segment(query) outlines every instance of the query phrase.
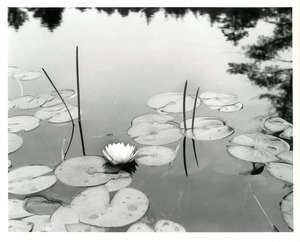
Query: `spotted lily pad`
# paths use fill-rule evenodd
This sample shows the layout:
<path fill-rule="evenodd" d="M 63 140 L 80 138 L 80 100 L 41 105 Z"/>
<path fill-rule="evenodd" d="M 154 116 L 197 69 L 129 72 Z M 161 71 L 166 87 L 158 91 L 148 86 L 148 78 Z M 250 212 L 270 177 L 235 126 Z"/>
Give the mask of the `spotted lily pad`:
<path fill-rule="evenodd" d="M 28 232 L 32 231 L 33 227 L 33 224 L 29 222 L 17 220 L 9 220 L 8 223 L 8 232 Z"/>
<path fill-rule="evenodd" d="M 283 198 L 280 204 L 280 207 L 283 218 L 285 222 L 292 231 L 293 229 L 293 192 L 292 192 L 283 197 Z"/>
<path fill-rule="evenodd" d="M 23 200 L 17 199 L 8 199 L 8 218 L 11 219 L 17 219 L 26 217 L 30 216 L 34 215 L 30 213 L 23 208 Z"/>
<path fill-rule="evenodd" d="M 35 193 L 46 189 L 53 185 L 56 181 L 56 176 L 47 174 L 53 171 L 51 168 L 45 166 L 37 165 L 33 165 L 31 166 L 27 166 L 21 167 L 9 172 L 8 177 L 8 189 L 9 193 L 15 194 L 24 195 Z"/>
<path fill-rule="evenodd" d="M 23 205 L 24 209 L 32 214 L 37 215 L 52 215 L 61 205 L 60 203 L 52 201 L 50 201 L 46 198 L 42 196 L 33 196 L 25 199 Z"/>
<path fill-rule="evenodd" d="M 22 109 L 22 110 L 33 109 L 39 107 L 45 103 L 47 101 L 43 98 L 38 96 L 35 97 L 30 95 L 26 95 L 21 97 L 20 97 L 13 100 L 15 104 L 15 108 Z"/>
<path fill-rule="evenodd" d="M 175 113 L 179 113 L 183 112 L 183 93 L 175 92 L 169 92 L 167 93 L 159 94 L 152 97 L 147 101 L 147 105 L 152 108 L 161 111 L 159 112 Z M 190 111 L 193 110 L 195 100 L 195 96 L 190 95 L 186 95 L 186 111 Z M 196 108 L 200 106 L 201 102 L 199 98 L 197 98 Z"/>
<path fill-rule="evenodd" d="M 219 106 L 221 107 L 227 105 L 232 105 L 237 103 L 238 101 L 239 103 L 239 97 L 236 95 L 228 92 L 222 91 L 209 91 L 200 94 L 200 97 L 204 104 L 211 106 Z"/>
<path fill-rule="evenodd" d="M 285 129 L 284 130 L 279 136 L 282 138 L 290 140 L 291 138 L 292 140 L 293 134 L 293 128 L 294 127 L 290 126 Z"/>
<path fill-rule="evenodd" d="M 11 132 L 15 133 L 21 131 L 21 130 L 28 131 L 33 129 L 39 126 L 39 119 L 35 118 L 37 117 L 29 116 L 13 116 L 8 118 L 8 131 Z"/>
<path fill-rule="evenodd" d="M 154 232 L 154 231 L 151 227 L 144 223 L 136 223 L 132 225 L 131 225 L 127 231 L 128 232 Z"/>
<path fill-rule="evenodd" d="M 17 150 L 22 146 L 23 142 L 23 138 L 20 136 L 16 134 L 12 133 L 8 133 L 8 154 L 9 154 L 16 151 Z"/>
<path fill-rule="evenodd" d="M 107 230 L 107 228 L 103 228 L 95 226 L 93 226 L 86 224 L 81 223 L 77 223 L 75 224 L 66 224 L 65 226 L 67 230 L 67 232 L 106 232 Z"/>
<path fill-rule="evenodd" d="M 277 156 L 274 156 L 284 151 L 288 151 L 290 147 L 288 143 L 281 139 L 274 136 L 264 134 L 260 133 L 255 133 L 253 134 L 248 134 L 240 135 L 235 137 L 230 141 L 236 145 L 231 145 L 227 147 L 228 152 L 233 156 L 239 159 L 247 161 L 254 162 L 265 163 L 278 160 Z"/>
<path fill-rule="evenodd" d="M 132 126 L 133 126 L 139 123 L 156 123 L 154 122 L 161 123 L 166 123 L 170 121 L 174 120 L 174 117 L 170 116 L 171 115 L 161 114 L 148 114 L 140 116 L 132 120 Z"/>
<path fill-rule="evenodd" d="M 119 190 L 130 185 L 133 179 L 130 175 L 130 174 L 125 171 L 122 171 L 122 170 L 118 173 L 121 177 L 120 178 L 114 179 L 111 180 L 106 183 L 105 186 L 109 192 L 111 192 Z M 123 175 L 125 177 L 122 177 Z"/>
<path fill-rule="evenodd" d="M 49 101 L 48 101 L 42 105 L 40 106 L 44 108 L 48 107 L 52 107 L 59 104 L 63 104 L 62 100 L 59 98 L 55 98 L 53 99 Z"/>
<path fill-rule="evenodd" d="M 113 179 L 122 178 L 130 176 L 128 173 L 117 173 L 119 170 L 119 168 L 115 167 L 114 174 L 112 174 L 111 167 L 105 167 L 106 162 L 103 157 L 95 156 L 80 156 L 78 157 L 71 158 L 62 162 L 62 164 L 55 169 L 55 174 L 60 181 L 70 186 L 76 186 L 80 187 L 93 186 L 104 184 Z"/>
<path fill-rule="evenodd" d="M 267 131 L 274 132 L 279 132 L 284 130 L 290 126 L 292 125 L 285 120 L 279 117 L 268 117 L 263 120 L 263 126 Z"/>
<path fill-rule="evenodd" d="M 270 162 L 267 166 L 267 170 L 268 170 L 270 174 L 276 178 L 286 182 L 293 183 L 293 165 L 285 163 Z"/>
<path fill-rule="evenodd" d="M 232 105 L 225 105 L 219 108 L 218 111 L 225 112 L 235 112 L 241 110 L 243 108 L 243 104 L 241 102 L 237 102 L 239 103 L 236 103 Z"/>
<path fill-rule="evenodd" d="M 66 99 L 71 98 L 75 96 L 75 91 L 70 89 L 61 89 L 63 90 L 58 90 L 60 94 L 60 96 L 64 99 Z M 55 97 L 59 98 L 59 96 L 56 91 L 52 91 L 50 94 Z"/>
<path fill-rule="evenodd" d="M 159 220 L 155 225 L 155 232 L 186 232 L 185 228 L 181 225 L 172 221 L 168 220 Z"/>
<path fill-rule="evenodd" d="M 21 81 L 30 81 L 38 78 L 42 75 L 41 72 L 37 71 L 22 71 L 24 70 L 17 72 L 13 75 L 14 80 L 15 79 L 17 79 Z"/>
<path fill-rule="evenodd" d="M 107 190 L 104 186 L 96 187 L 90 188 L 82 192 L 73 199 L 71 206 L 80 216 L 80 221 L 84 223 L 101 227 L 121 227 L 127 225 L 136 221 L 142 217 L 146 212 L 149 206 L 149 202 L 145 194 L 135 189 L 131 188 L 124 188 L 117 192 L 109 204 L 109 194 Z"/>
<path fill-rule="evenodd" d="M 135 159 L 138 164 L 140 164 L 148 166 L 159 166 L 163 165 L 168 164 L 173 161 L 176 157 L 176 151 L 172 149 L 167 147 L 161 146 L 147 146 L 138 150 L 138 157 Z"/>

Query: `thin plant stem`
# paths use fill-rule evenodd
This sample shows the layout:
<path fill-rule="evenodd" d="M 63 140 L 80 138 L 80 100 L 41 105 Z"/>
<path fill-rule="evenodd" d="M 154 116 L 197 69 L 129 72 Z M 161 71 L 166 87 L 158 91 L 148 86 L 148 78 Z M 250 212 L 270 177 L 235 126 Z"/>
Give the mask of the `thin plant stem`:
<path fill-rule="evenodd" d="M 73 139 L 74 129 L 75 126 L 74 121 L 68 107 L 67 106 L 64 100 L 60 94 L 56 87 L 49 76 L 46 71 L 42 68 L 42 69 L 44 73 L 55 90 L 62 101 L 70 117 L 72 124 L 72 130 L 69 143 L 63 158 L 65 159 L 66 156 L 68 152 Z"/>
<path fill-rule="evenodd" d="M 78 96 L 77 94 L 78 106 L 78 121 L 80 134 L 82 149 L 84 157 L 85 155 L 85 149 L 84 144 L 83 133 L 81 124 L 81 120 L 80 105 L 80 95 L 79 78 L 79 72 L 78 55 L 78 46 L 76 46 L 76 68 L 77 90 Z"/>
<path fill-rule="evenodd" d="M 199 163 L 198 162 L 196 150 L 195 141 L 196 140 L 192 139 L 192 142 L 194 154 L 197 166 L 199 169 Z"/>
<path fill-rule="evenodd" d="M 186 102 L 186 95 L 188 80 L 186 80 L 184 88 L 183 99 L 183 119 L 185 132 L 187 130 L 186 123 L 186 106 L 185 108 L 186 104 L 185 106 Z"/>
<path fill-rule="evenodd" d="M 198 87 L 195 98 L 193 110 L 192 123 L 192 133 L 194 136 L 194 125 L 195 115 L 197 102 L 199 90 L 199 87 Z"/>
<path fill-rule="evenodd" d="M 261 204 L 255 195 L 251 187 L 251 183 L 250 182 L 249 186 L 248 186 L 251 193 L 254 198 L 261 209 L 263 213 L 267 219 L 272 228 L 275 232 L 279 232 L 278 228 L 274 225 L 273 224 L 266 213 Z"/>
<path fill-rule="evenodd" d="M 188 177 L 187 167 L 186 162 L 186 137 L 184 137 L 183 142 L 183 155 L 184 167 L 186 176 Z"/>

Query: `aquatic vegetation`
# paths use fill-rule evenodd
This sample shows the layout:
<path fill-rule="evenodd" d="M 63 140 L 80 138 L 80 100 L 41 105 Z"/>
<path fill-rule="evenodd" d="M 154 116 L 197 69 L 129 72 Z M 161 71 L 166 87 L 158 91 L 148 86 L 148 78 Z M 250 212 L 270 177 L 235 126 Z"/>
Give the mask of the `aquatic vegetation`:
<path fill-rule="evenodd" d="M 8 110 L 10 110 L 15 107 L 15 103 L 13 101 L 9 100 L 8 101 Z"/>
<path fill-rule="evenodd" d="M 111 192 L 117 191 L 130 185 L 133 179 L 132 176 L 128 176 L 128 173 L 126 171 L 120 170 L 118 174 L 122 177 L 115 179 L 113 179 L 109 181 L 104 185 L 110 193 Z"/>
<path fill-rule="evenodd" d="M 9 77 L 15 74 L 16 73 L 17 73 L 21 71 L 18 67 L 12 66 L 8 66 L 8 77 Z"/>
<path fill-rule="evenodd" d="M 29 222 L 17 220 L 8 220 L 8 232 L 31 232 L 33 228 L 33 224 Z"/>
<path fill-rule="evenodd" d="M 27 131 L 34 129 L 39 126 L 40 122 L 39 122 L 40 120 L 35 117 L 31 116 L 19 115 L 21 116 L 13 116 L 8 118 L 8 132 L 16 133 L 22 130 Z"/>
<path fill-rule="evenodd" d="M 18 199 L 8 199 L 8 219 L 18 219 L 30 216 L 34 215 L 30 213 L 23 208 L 23 202 L 25 201 Z"/>
<path fill-rule="evenodd" d="M 285 163 L 277 162 L 271 162 L 267 164 L 267 169 L 270 174 L 276 178 L 286 182 L 293 183 L 293 165 Z"/>
<path fill-rule="evenodd" d="M 155 232 L 186 232 L 185 228 L 181 225 L 172 221 L 168 220 L 159 220 L 155 225 Z"/>
<path fill-rule="evenodd" d="M 177 154 L 177 150 L 174 150 L 170 148 L 162 146 L 146 146 L 144 147 L 139 149 L 138 152 L 138 156 L 135 161 L 139 164 L 149 166 L 159 166 L 171 163 L 175 159 Z"/>
<path fill-rule="evenodd" d="M 51 100 L 46 102 L 45 104 L 41 105 L 42 108 L 51 107 L 61 104 L 63 104 L 62 100 L 58 98 L 55 98 Z"/>
<path fill-rule="evenodd" d="M 96 226 L 94 226 L 82 223 L 75 223 L 73 224 L 65 224 L 65 225 L 67 232 L 107 232 L 108 229 L 107 228 L 103 228 Z"/>
<path fill-rule="evenodd" d="M 23 138 L 20 136 L 16 134 L 12 133 L 8 133 L 8 154 L 12 153 L 18 150 L 23 144 Z"/>
<path fill-rule="evenodd" d="M 8 160 L 8 167 L 9 169 L 12 165 L 12 162 L 9 158 Z"/>
<path fill-rule="evenodd" d="M 76 94 L 74 90 L 70 89 L 62 89 L 58 90 L 58 91 L 60 95 L 63 99 L 68 99 L 74 97 Z M 57 92 L 55 91 L 53 91 L 49 94 L 56 98 L 59 98 L 59 96 Z"/>
<path fill-rule="evenodd" d="M 79 214 L 80 218 L 80 222 L 91 225 L 102 227 L 121 227 L 132 223 L 136 221 L 142 217 L 146 212 L 149 206 L 149 202 L 145 194 L 138 190 L 131 188 L 124 188 L 118 191 L 110 202 L 109 194 L 107 190 L 104 186 L 99 186 L 97 187 L 89 188 L 85 190 L 76 196 L 71 203 L 71 207 Z"/>
<path fill-rule="evenodd" d="M 243 104 L 241 102 L 237 102 L 237 103 L 231 105 L 227 105 L 221 106 L 218 110 L 218 111 L 225 112 L 235 112 L 241 110 L 243 108 Z"/>
<path fill-rule="evenodd" d="M 18 80 L 21 81 L 29 81 L 37 79 L 40 77 L 41 77 L 42 73 L 39 71 L 31 71 L 21 70 L 19 71 L 18 71 L 13 74 L 13 78 Z"/>
<path fill-rule="evenodd" d="M 161 114 L 151 113 L 152 114 L 147 114 L 140 116 L 137 117 L 132 120 L 132 126 L 136 125 L 140 123 L 160 123 L 162 124 L 167 123 L 175 119 L 174 118 L 174 117 L 170 115 L 165 114 Z"/>
<path fill-rule="evenodd" d="M 42 98 L 46 100 L 46 102 L 48 102 L 52 101 L 55 97 L 52 95 L 48 93 L 43 93 L 38 95 L 37 94 L 36 98 Z"/>
<path fill-rule="evenodd" d="M 24 110 L 29 109 L 33 109 L 41 106 L 47 101 L 43 98 L 38 96 L 35 97 L 30 95 L 24 95 L 26 96 L 22 96 L 13 100 L 14 104 L 15 104 L 15 108 L 16 108 Z"/>
<path fill-rule="evenodd" d="M 293 192 L 291 192 L 284 196 L 281 202 L 280 203 L 280 208 L 283 218 L 283 219 L 290 229 L 292 230 L 294 229 L 293 222 L 293 211 L 294 213 L 293 206 Z"/>
<path fill-rule="evenodd" d="M 279 117 L 268 117 L 263 120 L 263 128 L 268 131 L 273 133 L 276 132 L 284 131 L 287 128 L 293 125 L 291 124 L 285 120 Z"/>
<path fill-rule="evenodd" d="M 276 157 L 283 161 L 288 163 L 293 164 L 293 151 L 284 151 L 276 155 Z"/>
<path fill-rule="evenodd" d="M 285 129 L 284 130 L 279 136 L 279 137 L 290 140 L 293 138 L 293 128 L 294 127 L 290 126 Z"/>
<path fill-rule="evenodd" d="M 230 105 L 237 104 L 235 103 L 239 102 L 239 97 L 236 95 L 235 94 L 223 91 L 208 91 L 200 94 L 200 98 L 204 104 L 208 105 L 209 106 L 216 106 L 220 107 Z"/>
<path fill-rule="evenodd" d="M 8 177 L 8 192 L 13 194 L 26 195 L 36 193 L 40 191 L 44 190 L 52 186 L 57 180 L 55 175 L 49 175 L 53 170 L 47 166 L 37 165 L 33 165 L 29 166 L 25 166 L 17 168 L 9 172 Z"/>
<path fill-rule="evenodd" d="M 116 143 L 118 144 L 112 143 L 114 144 L 108 144 L 103 151 L 102 151 L 105 157 L 108 161 L 110 163 L 113 165 L 122 165 L 128 163 L 129 163 L 135 159 L 137 153 L 135 150 L 135 146 L 132 146 L 128 144 L 126 146 L 122 143 Z"/>
<path fill-rule="evenodd" d="M 61 205 L 60 203 L 48 200 L 48 199 L 42 196 L 29 196 L 31 197 L 27 197 L 23 202 L 23 207 L 26 211 L 31 213 L 33 215 L 52 215 Z"/>
<path fill-rule="evenodd" d="M 132 225 L 131 225 L 127 231 L 128 232 L 154 232 L 154 230 L 149 226 L 145 223 L 138 222 L 140 223 L 136 223 Z"/>

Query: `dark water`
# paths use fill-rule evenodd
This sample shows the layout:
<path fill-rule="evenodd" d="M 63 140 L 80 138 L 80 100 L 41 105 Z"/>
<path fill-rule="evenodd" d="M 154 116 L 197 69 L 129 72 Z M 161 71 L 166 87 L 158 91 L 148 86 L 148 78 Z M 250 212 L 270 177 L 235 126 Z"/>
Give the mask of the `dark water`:
<path fill-rule="evenodd" d="M 133 118 L 154 111 L 145 105 L 147 100 L 155 94 L 173 91 L 182 92 L 185 80 L 189 80 L 188 93 L 194 94 L 199 85 L 201 91 L 222 90 L 237 94 L 245 106 L 242 110 L 232 113 L 220 113 L 202 104 L 197 110 L 196 116 L 214 116 L 223 118 L 235 131 L 234 136 L 260 129 L 261 120 L 268 115 L 278 115 L 292 123 L 292 89 L 291 18 L 291 9 L 152 9 L 64 8 L 58 9 L 12 8 L 8 10 L 9 40 L 9 57 L 8 64 L 26 70 L 40 70 L 43 66 L 59 89 L 76 89 L 75 62 L 75 46 L 79 46 L 82 121 L 87 155 L 100 154 L 107 143 L 118 142 L 133 143 L 126 133 Z M 184 173 L 181 147 L 173 166 L 151 167 L 139 166 L 130 186 L 139 189 L 148 196 L 150 203 L 149 209 L 145 216 L 150 220 L 169 219 L 181 224 L 190 232 L 216 232 L 273 231 L 258 205 L 249 192 L 248 183 L 252 182 L 252 187 L 273 224 L 281 231 L 290 231 L 282 218 L 279 207 L 280 200 L 289 190 L 282 181 L 275 179 L 265 170 L 262 174 L 254 176 L 239 176 L 240 172 L 251 169 L 252 164 L 230 157 L 225 148 L 232 136 L 224 139 L 215 141 L 197 141 L 196 146 L 200 167 L 196 166 L 191 142 L 187 141 L 188 178 Z M 38 129 L 20 134 L 25 142 L 18 151 L 10 155 L 14 168 L 31 164 L 42 164 L 54 168 L 60 163 L 63 140 L 69 138 L 71 125 L 52 125 L 42 121 Z M 67 186 L 58 181 L 53 187 L 40 193 L 51 199 L 58 199 L 67 205 L 81 189 Z M 35 95 L 52 91 L 51 86 L 44 75 L 40 79 L 29 82 L 22 82 L 23 95 Z M 20 85 L 11 78 L 8 82 L 8 97 L 11 101 L 21 95 Z M 77 125 L 75 135 L 68 157 L 82 155 Z M 25 111 L 12 109 L 8 116 L 19 114 L 34 114 L 37 110 Z M 177 114 L 176 121 L 182 122 L 182 114 Z M 67 102 L 76 106 L 74 97 Z M 175 149 L 179 142 L 167 146 Z M 104 135 L 113 132 L 113 137 Z M 126 226 L 119 231 L 127 231 Z"/>

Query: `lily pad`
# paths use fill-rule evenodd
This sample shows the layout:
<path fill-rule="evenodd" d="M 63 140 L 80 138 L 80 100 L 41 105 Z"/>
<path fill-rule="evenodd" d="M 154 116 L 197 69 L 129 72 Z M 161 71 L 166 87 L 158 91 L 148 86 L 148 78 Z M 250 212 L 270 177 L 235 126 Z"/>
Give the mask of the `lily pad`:
<path fill-rule="evenodd" d="M 218 111 L 225 112 L 235 112 L 241 110 L 243 108 L 243 104 L 241 102 L 237 102 L 239 103 L 236 103 L 232 105 L 225 105 L 219 108 Z"/>
<path fill-rule="evenodd" d="M 133 126 L 140 123 L 156 123 L 154 122 L 161 123 L 166 123 L 170 121 L 174 120 L 174 117 L 170 116 L 171 115 L 161 114 L 148 114 L 140 116 L 132 120 L 132 126 Z"/>
<path fill-rule="evenodd" d="M 38 78 L 42 75 L 41 72 L 37 71 L 18 71 L 20 72 L 16 72 L 13 76 L 14 79 L 17 79 L 21 81 L 30 81 Z"/>
<path fill-rule="evenodd" d="M 200 94 L 200 98 L 204 104 L 208 105 L 209 106 L 219 106 L 232 105 L 238 102 L 239 102 L 239 97 L 236 95 L 228 92 L 222 91 L 209 91 Z"/>
<path fill-rule="evenodd" d="M 35 113 L 34 116 L 39 119 L 42 120 L 46 120 L 58 114 L 67 109 L 63 106 L 65 105 L 57 105 L 55 106 L 42 108 Z"/>
<path fill-rule="evenodd" d="M 63 104 L 62 100 L 59 98 L 55 98 L 53 99 L 49 101 L 48 101 L 42 105 L 40 106 L 44 108 L 48 107 L 52 107 L 59 104 Z"/>
<path fill-rule="evenodd" d="M 267 131 L 274 132 L 279 132 L 284 130 L 290 126 L 292 125 L 285 120 L 279 117 L 268 117 L 263 120 L 263 126 Z"/>
<path fill-rule="evenodd" d="M 8 110 L 10 110 L 15 107 L 15 105 L 14 101 L 8 100 Z"/>
<path fill-rule="evenodd" d="M 23 208 L 23 200 L 17 199 L 8 199 L 8 218 L 11 219 L 17 219 L 26 217 L 30 216 L 34 215 L 30 213 Z"/>
<path fill-rule="evenodd" d="M 286 182 L 293 183 L 293 165 L 285 163 L 273 162 L 272 162 L 267 165 L 267 169 L 271 175 L 278 179 L 279 179 Z"/>
<path fill-rule="evenodd" d="M 64 109 L 49 119 L 48 122 L 53 123 L 63 123 L 71 121 L 70 115 L 69 114 L 66 108 L 64 108 Z M 68 105 L 68 108 L 73 120 L 76 120 L 74 119 L 78 118 L 78 108 L 70 105 Z M 81 112 L 82 114 L 82 111 Z"/>
<path fill-rule="evenodd" d="M 50 168 L 45 166 L 37 165 L 33 165 L 31 166 L 26 166 L 15 169 L 8 174 L 8 189 L 9 193 L 15 194 L 24 195 L 35 193 L 46 189 L 53 185 L 56 181 L 56 177 L 53 175 L 46 175 L 54 170 Z"/>
<path fill-rule="evenodd" d="M 65 99 L 71 98 L 75 96 L 75 91 L 70 89 L 61 89 L 63 90 L 58 90 L 62 98 Z M 59 96 L 56 91 L 52 91 L 50 94 L 55 97 L 59 98 Z"/>
<path fill-rule="evenodd" d="M 9 169 L 12 165 L 12 162 L 9 158 L 8 160 L 8 167 Z"/>
<path fill-rule="evenodd" d="M 290 126 L 285 129 L 284 130 L 279 136 L 282 138 L 290 140 L 291 138 L 292 140 L 293 134 L 293 128 L 294 127 Z"/>
<path fill-rule="evenodd" d="M 46 102 L 48 102 L 54 99 L 55 97 L 47 93 L 42 93 L 44 94 L 40 94 L 35 97 L 37 98 L 41 98 L 45 99 Z"/>
<path fill-rule="evenodd" d="M 185 228 L 179 224 L 169 220 L 159 220 L 155 225 L 155 232 L 186 232 Z"/>
<path fill-rule="evenodd" d="M 131 188 L 124 188 L 117 192 L 109 205 L 109 194 L 104 186 L 100 186 L 87 189 L 75 197 L 70 206 L 80 215 L 80 221 L 84 223 L 101 227 L 121 227 L 127 225 L 136 221 L 142 217 L 146 212 L 149 206 L 149 202 L 145 194 L 135 189 Z"/>
<path fill-rule="evenodd" d="M 95 226 L 93 226 L 81 223 L 78 223 L 74 224 L 66 224 L 65 226 L 67 230 L 67 232 L 105 232 L 109 229 L 106 228 L 103 228 Z"/>
<path fill-rule="evenodd" d="M 94 186 L 104 184 L 113 179 L 121 178 L 131 176 L 127 173 L 117 173 L 119 169 L 115 170 L 115 174 L 110 174 L 106 173 L 107 169 L 109 173 L 112 173 L 110 167 L 106 168 L 106 162 L 103 157 L 95 156 L 81 156 L 77 157 L 71 158 L 62 162 L 62 164 L 55 169 L 55 174 L 60 181 L 70 186 L 76 186 L 81 187 Z"/>
<path fill-rule="evenodd" d="M 11 132 L 15 133 L 21 131 L 21 130 L 28 131 L 33 129 L 39 126 L 39 119 L 35 118 L 37 117 L 29 116 L 13 116 L 8 118 L 8 131 Z"/>
<path fill-rule="evenodd" d="M 132 225 L 131 225 L 129 229 L 128 228 L 127 232 L 154 232 L 154 231 L 151 227 L 144 223 L 136 223 Z"/>
<path fill-rule="evenodd" d="M 109 181 L 105 184 L 105 186 L 109 192 L 112 192 L 117 191 L 130 185 L 133 179 L 130 175 L 130 174 L 125 171 L 123 171 L 121 170 L 118 174 L 125 177 L 116 178 L 118 179 L 113 179 Z"/>
<path fill-rule="evenodd" d="M 39 107 L 45 103 L 47 101 L 44 98 L 36 96 L 37 97 L 34 97 L 30 95 L 27 95 L 20 97 L 13 100 L 15 104 L 15 108 L 21 109 L 24 110 L 33 109 Z"/>
<path fill-rule="evenodd" d="M 31 232 L 33 228 L 33 224 L 29 222 L 17 220 L 8 220 L 8 232 Z"/>
<path fill-rule="evenodd" d="M 147 102 L 148 106 L 161 112 L 175 113 L 179 113 L 183 112 L 183 93 L 175 92 L 167 92 L 169 93 L 164 93 L 156 95 L 150 98 Z M 190 95 L 186 95 L 186 111 L 190 111 L 193 110 L 195 100 L 195 96 Z M 201 101 L 198 97 L 197 100 L 196 107 L 200 107 Z"/>
<path fill-rule="evenodd" d="M 130 128 L 127 132 L 130 137 L 136 142 L 140 144 L 147 145 L 163 145 L 172 143 L 177 141 L 181 139 L 183 136 L 180 131 L 180 130 L 176 125 L 172 124 L 162 124 L 155 122 L 153 123 L 139 123 Z"/>
<path fill-rule="evenodd" d="M 50 201 L 46 198 L 42 196 L 33 196 L 25 199 L 23 205 L 24 209 L 32 214 L 37 215 L 52 215 L 61 205 L 60 203 L 52 201 Z"/>
<path fill-rule="evenodd" d="M 246 134 L 237 136 L 232 139 L 231 142 L 237 145 L 231 145 L 227 147 L 228 152 L 233 156 L 239 159 L 247 161 L 254 162 L 265 163 L 278 160 L 278 159 L 275 155 L 280 153 L 284 151 L 288 151 L 290 147 L 288 143 L 281 139 L 274 136 L 264 134 L 260 133 L 256 133 L 252 134 Z"/>
<path fill-rule="evenodd" d="M 147 146 L 138 150 L 138 157 L 135 159 L 138 164 L 146 165 L 147 166 L 159 166 L 171 163 L 176 157 L 176 151 L 172 149 L 167 147 L 161 146 Z"/>
<path fill-rule="evenodd" d="M 23 142 L 23 138 L 20 136 L 16 134 L 12 133 L 8 133 L 8 154 L 9 154 L 16 151 L 17 150 L 22 146 Z"/>
<path fill-rule="evenodd" d="M 276 155 L 276 157 L 277 157 L 281 160 L 291 164 L 293 164 L 293 151 L 285 151 L 283 152 L 282 152 Z"/>
<path fill-rule="evenodd" d="M 12 66 L 8 66 L 8 76 L 11 76 L 15 74 L 16 73 L 20 72 L 21 71 L 18 67 Z"/>
<path fill-rule="evenodd" d="M 283 197 L 283 198 L 280 204 L 280 207 L 283 218 L 285 222 L 292 231 L 293 229 L 293 192 L 292 192 Z"/>

